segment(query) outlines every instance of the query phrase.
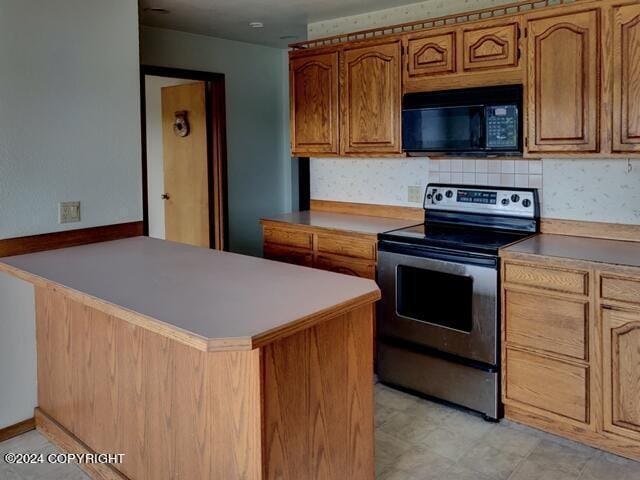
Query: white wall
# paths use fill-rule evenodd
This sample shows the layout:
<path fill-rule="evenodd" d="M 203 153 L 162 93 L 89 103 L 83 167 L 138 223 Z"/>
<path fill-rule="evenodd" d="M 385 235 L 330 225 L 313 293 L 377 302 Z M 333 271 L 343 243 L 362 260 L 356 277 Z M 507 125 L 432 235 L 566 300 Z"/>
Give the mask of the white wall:
<path fill-rule="evenodd" d="M 139 105 L 137 3 L 131 0 L 58 0 L 54 2 L 31 0 L 0 0 L 0 117 L 0 239 L 41 233 L 141 220 L 140 114 Z M 82 222 L 58 225 L 58 202 L 81 201 Z"/>
<path fill-rule="evenodd" d="M 481 161 L 465 160 L 387 159 L 311 159 L 311 197 L 317 199 L 379 204 L 406 205 L 417 206 L 407 201 L 407 186 L 425 187 L 429 182 L 491 184 L 541 188 L 542 217 L 631 224 L 640 224 L 640 160 L 629 161 L 625 159 L 597 160 L 571 159 L 567 160 L 547 159 L 538 162 L 516 161 L 489 162 L 488 166 L 500 164 L 494 171 Z M 308 35 L 310 39 L 453 14 L 512 2 L 508 0 L 452 0 L 448 1 L 429 1 L 358 15 L 309 24 Z M 459 163 L 460 168 L 456 168 L 454 162 Z M 371 184 L 376 188 L 366 188 Z"/>
<path fill-rule="evenodd" d="M 63 230 L 141 220 L 140 118 L 137 2 L 130 0 L 59 0 L 52 2 L 37 0 L 0 0 L 0 165 L 0 239 Z M 32 416 L 35 405 L 35 329 L 33 291 L 27 284 L 2 277 L 0 283 L 0 428 Z M 66 200 L 82 201 L 82 222 L 63 225 L 57 224 L 57 203 Z"/>
<path fill-rule="evenodd" d="M 148 213 L 149 237 L 165 239 L 165 225 L 164 202 L 161 197 L 164 192 L 163 136 L 161 91 L 163 87 L 193 83 L 193 80 L 188 80 L 154 76 L 145 76 L 146 141 L 147 163 L 148 197 Z"/>
<path fill-rule="evenodd" d="M 174 31 L 142 26 L 141 35 L 141 56 L 143 64 L 181 68 L 221 73 L 225 75 L 226 89 L 228 183 L 229 231 L 231 251 L 261 256 L 262 248 L 262 237 L 259 218 L 292 210 L 292 160 L 289 155 L 288 122 L 288 59 L 286 50 Z"/>
<path fill-rule="evenodd" d="M 513 0 L 428 0 L 422 2 L 356 15 L 328 20 L 309 24 L 307 28 L 308 38 L 311 39 L 353 32 L 366 29 L 405 23 L 449 15 L 461 12 L 481 9 L 504 4 L 514 3 Z"/>

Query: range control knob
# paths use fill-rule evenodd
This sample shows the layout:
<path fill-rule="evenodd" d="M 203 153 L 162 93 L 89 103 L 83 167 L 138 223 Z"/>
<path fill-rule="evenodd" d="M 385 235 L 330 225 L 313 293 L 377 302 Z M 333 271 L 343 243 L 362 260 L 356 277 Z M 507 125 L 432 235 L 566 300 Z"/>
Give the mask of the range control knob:
<path fill-rule="evenodd" d="M 435 197 L 435 198 L 437 201 L 441 201 L 443 199 L 443 195 L 440 193 L 438 193 Z"/>
<path fill-rule="evenodd" d="M 532 203 L 531 200 L 527 199 L 525 199 L 522 201 L 522 205 L 526 208 L 528 208 L 530 207 Z"/>
<path fill-rule="evenodd" d="M 448 190 L 445 195 L 446 195 L 447 198 L 452 198 L 453 194 L 454 193 L 450 190 Z"/>
<path fill-rule="evenodd" d="M 511 201 L 515 203 L 517 203 L 520 199 L 519 195 L 515 194 L 514 193 L 511 197 Z"/>
<path fill-rule="evenodd" d="M 503 200 L 502 198 L 501 204 L 505 206 L 509 205 L 510 202 L 508 198 L 504 198 Z"/>

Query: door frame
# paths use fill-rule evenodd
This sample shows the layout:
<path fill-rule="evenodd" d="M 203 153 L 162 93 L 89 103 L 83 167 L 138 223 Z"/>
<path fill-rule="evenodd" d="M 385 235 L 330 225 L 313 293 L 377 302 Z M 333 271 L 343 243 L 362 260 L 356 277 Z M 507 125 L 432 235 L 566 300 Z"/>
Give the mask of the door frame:
<path fill-rule="evenodd" d="M 149 65 L 140 65 L 141 131 L 141 150 L 143 210 L 143 232 L 146 237 L 149 233 L 148 204 L 147 149 L 146 126 L 146 95 L 145 80 L 146 76 L 154 76 L 185 79 L 205 82 L 206 119 L 207 129 L 207 161 L 209 201 L 209 230 L 210 248 L 228 251 L 227 155 L 225 91 L 225 74 L 193 70 Z"/>

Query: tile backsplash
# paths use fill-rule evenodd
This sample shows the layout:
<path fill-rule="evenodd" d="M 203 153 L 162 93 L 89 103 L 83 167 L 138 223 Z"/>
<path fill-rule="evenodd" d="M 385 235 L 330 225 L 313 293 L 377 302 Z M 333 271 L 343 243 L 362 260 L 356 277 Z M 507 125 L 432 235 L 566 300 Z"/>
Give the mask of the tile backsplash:
<path fill-rule="evenodd" d="M 531 161 L 523 160 L 463 159 L 433 159 L 423 158 L 383 159 L 312 158 L 310 163 L 311 199 L 362 203 L 396 205 L 417 207 L 422 203 L 409 201 L 409 187 L 420 187 L 423 193 L 427 184 L 432 182 L 525 187 L 539 188 L 543 217 L 614 223 L 640 224 L 640 160 L 614 159 L 547 159 Z"/>
<path fill-rule="evenodd" d="M 470 159 L 442 159 L 429 161 L 429 182 L 501 186 L 542 188 L 542 162 L 538 160 L 530 160 Z"/>
<path fill-rule="evenodd" d="M 542 188 L 542 162 L 538 160 L 460 159 L 437 159 L 419 158 L 397 159 L 347 159 L 313 158 L 310 165 L 311 189 L 311 198 L 359 203 L 370 203 L 412 206 L 421 204 L 409 201 L 408 186 L 419 186 L 424 193 L 427 183 L 443 183 Z"/>

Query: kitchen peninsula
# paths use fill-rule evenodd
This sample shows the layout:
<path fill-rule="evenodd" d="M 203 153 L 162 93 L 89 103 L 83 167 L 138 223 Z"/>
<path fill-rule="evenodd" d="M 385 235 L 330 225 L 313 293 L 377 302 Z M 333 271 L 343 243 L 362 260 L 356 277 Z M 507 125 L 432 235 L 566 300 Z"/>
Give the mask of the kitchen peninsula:
<path fill-rule="evenodd" d="M 371 480 L 374 476 L 372 330 L 373 304 L 381 296 L 374 281 L 143 237 L 4 258 L 0 269 L 35 285 L 38 368 L 38 403 L 36 421 L 38 429 L 61 448 L 70 452 L 125 453 L 122 465 L 83 465 L 92 478 L 167 479 L 259 479 L 346 478 Z"/>

